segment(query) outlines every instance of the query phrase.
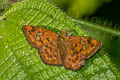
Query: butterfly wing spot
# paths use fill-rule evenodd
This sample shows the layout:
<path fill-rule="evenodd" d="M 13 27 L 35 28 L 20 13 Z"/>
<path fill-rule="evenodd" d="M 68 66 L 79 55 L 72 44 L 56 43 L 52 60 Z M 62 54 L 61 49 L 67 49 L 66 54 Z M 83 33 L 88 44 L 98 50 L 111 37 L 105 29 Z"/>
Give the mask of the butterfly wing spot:
<path fill-rule="evenodd" d="M 77 47 L 77 44 L 75 43 L 74 47 Z"/>
<path fill-rule="evenodd" d="M 29 27 L 28 33 L 31 34 L 35 31 L 35 28 L 31 27 L 30 29 Z"/>
<path fill-rule="evenodd" d="M 36 32 L 38 33 L 35 35 L 40 36 L 44 35 L 44 32 L 40 31 L 38 32 Z"/>
<path fill-rule="evenodd" d="M 87 45 L 83 45 L 82 48 L 82 50 L 86 50 L 87 49 Z"/>
<path fill-rule="evenodd" d="M 36 36 L 35 39 L 36 41 L 40 41 L 41 40 L 40 36 Z"/>
<path fill-rule="evenodd" d="M 49 38 L 47 38 L 45 39 L 49 42 L 50 41 Z"/>
<path fill-rule="evenodd" d="M 80 40 L 80 44 L 82 44 L 82 45 L 86 44 L 85 40 L 82 38 Z"/>
<path fill-rule="evenodd" d="M 40 31 L 36 33 L 35 38 L 36 41 L 41 41 L 41 36 L 44 35 L 44 32 Z"/>

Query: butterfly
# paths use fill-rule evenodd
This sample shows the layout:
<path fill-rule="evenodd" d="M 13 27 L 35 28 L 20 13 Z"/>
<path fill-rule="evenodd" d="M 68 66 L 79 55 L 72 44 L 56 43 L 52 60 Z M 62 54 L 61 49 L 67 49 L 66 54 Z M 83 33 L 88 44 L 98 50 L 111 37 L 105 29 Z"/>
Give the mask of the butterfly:
<path fill-rule="evenodd" d="M 25 25 L 27 26 L 23 26 L 22 29 L 27 40 L 32 46 L 38 49 L 38 54 L 39 52 L 40 57 L 44 63 L 50 65 L 63 66 L 68 69 L 75 71 L 76 71 L 82 67 L 85 63 L 85 59 L 87 59 L 94 55 L 97 51 L 101 48 L 102 44 L 101 42 L 95 39 L 90 38 L 81 36 L 69 36 L 63 31 L 58 35 L 57 33 L 47 29 L 33 26 Z"/>

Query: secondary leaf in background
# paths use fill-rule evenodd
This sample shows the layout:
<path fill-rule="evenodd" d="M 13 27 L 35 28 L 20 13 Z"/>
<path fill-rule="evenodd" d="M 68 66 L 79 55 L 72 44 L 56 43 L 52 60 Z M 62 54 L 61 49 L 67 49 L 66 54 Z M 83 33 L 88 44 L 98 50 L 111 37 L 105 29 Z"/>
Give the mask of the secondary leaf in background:
<path fill-rule="evenodd" d="M 111 2 L 113 0 L 47 0 L 53 3 L 59 7 L 66 12 L 68 12 L 66 13 L 75 18 L 79 18 L 79 19 L 87 16 L 91 16 L 94 12 L 104 4 L 107 3 Z"/>
<path fill-rule="evenodd" d="M 0 15 L 3 15 L 4 10 L 14 3 L 19 1 L 23 1 L 21 0 L 0 0 Z"/>
<path fill-rule="evenodd" d="M 120 74 L 118 70 L 110 60 L 110 58 L 106 52 L 102 49 L 94 56 L 88 60 L 86 61 L 86 65 L 76 72 L 74 71 L 68 70 L 63 67 L 49 66 L 43 63 L 39 57 L 37 50 L 34 47 L 31 51 L 30 49 L 31 45 L 27 42 L 22 31 L 22 26 L 25 25 L 30 25 L 42 27 L 46 28 L 59 33 L 59 31 L 63 30 L 72 31 L 73 35 L 86 36 L 85 32 L 81 29 L 80 30 L 80 26 L 75 24 L 70 17 L 67 16 L 58 9 L 49 3 L 45 0 L 25 0 L 23 1 L 15 4 L 5 11 L 4 15 L 6 15 L 6 20 L 4 21 L 0 21 L 0 36 L 4 36 L 0 40 L 0 80 L 8 80 L 6 79 L 13 80 L 39 80 L 43 80 L 47 79 L 56 80 L 56 79 L 63 80 L 69 79 L 74 80 L 72 79 L 85 80 L 119 80 L 120 78 Z"/>

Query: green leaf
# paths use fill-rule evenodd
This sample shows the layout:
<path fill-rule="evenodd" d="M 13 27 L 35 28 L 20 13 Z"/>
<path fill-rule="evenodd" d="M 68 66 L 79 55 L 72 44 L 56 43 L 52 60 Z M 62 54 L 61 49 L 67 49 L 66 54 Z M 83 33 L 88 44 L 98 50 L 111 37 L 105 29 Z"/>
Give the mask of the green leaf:
<path fill-rule="evenodd" d="M 27 41 L 23 33 L 22 28 L 23 25 L 30 25 L 42 27 L 49 29 L 53 31 L 58 32 L 64 30 L 70 31 L 75 35 L 84 36 L 88 36 L 80 27 L 80 25 L 75 25 L 77 24 L 72 21 L 72 19 L 63 13 L 61 11 L 45 0 L 25 0 L 12 5 L 11 7 L 5 11 L 4 15 L 6 16 L 6 20 L 1 20 L 0 23 L 0 80 L 47 80 L 45 79 L 54 80 L 119 80 L 120 78 L 120 74 L 114 63 L 111 62 L 108 53 L 106 53 L 102 48 L 98 53 L 97 51 L 96 55 L 87 60 L 85 64 L 80 70 L 76 71 L 72 71 L 64 68 L 65 67 L 52 66 L 44 64 L 40 58 L 38 52 L 38 50 L 34 48 L 30 51 L 31 46 Z"/>

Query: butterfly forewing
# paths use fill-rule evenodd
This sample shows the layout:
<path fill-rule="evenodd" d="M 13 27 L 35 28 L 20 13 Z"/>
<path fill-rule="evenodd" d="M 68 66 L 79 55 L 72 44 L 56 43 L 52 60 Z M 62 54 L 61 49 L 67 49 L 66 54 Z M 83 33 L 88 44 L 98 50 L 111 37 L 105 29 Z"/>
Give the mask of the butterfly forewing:
<path fill-rule="evenodd" d="M 33 44 L 31 45 L 37 48 L 39 48 L 44 45 L 46 45 L 50 43 L 55 41 L 57 39 L 58 35 L 56 33 L 46 29 L 32 26 L 23 26 L 23 28 L 22 28 L 29 43 Z"/>
<path fill-rule="evenodd" d="M 86 59 L 88 59 L 88 58 L 96 53 L 96 50 L 97 52 L 99 48 L 100 50 L 101 45 L 102 45 L 100 41 L 93 39 L 85 37 L 73 36 L 74 37 L 70 37 L 70 39 L 69 39 L 74 49 L 75 50 L 80 54 Z"/>

